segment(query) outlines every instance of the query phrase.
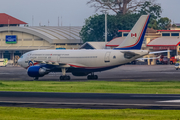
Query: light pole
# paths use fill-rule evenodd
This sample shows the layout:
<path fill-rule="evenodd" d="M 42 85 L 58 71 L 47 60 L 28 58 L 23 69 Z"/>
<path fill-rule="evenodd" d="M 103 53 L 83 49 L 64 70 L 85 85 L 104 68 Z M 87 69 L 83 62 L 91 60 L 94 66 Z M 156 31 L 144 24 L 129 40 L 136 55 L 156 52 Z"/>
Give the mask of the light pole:
<path fill-rule="evenodd" d="M 105 48 L 106 50 L 107 37 L 107 16 L 108 12 L 109 11 L 105 10 L 100 11 L 103 12 L 105 15 Z"/>

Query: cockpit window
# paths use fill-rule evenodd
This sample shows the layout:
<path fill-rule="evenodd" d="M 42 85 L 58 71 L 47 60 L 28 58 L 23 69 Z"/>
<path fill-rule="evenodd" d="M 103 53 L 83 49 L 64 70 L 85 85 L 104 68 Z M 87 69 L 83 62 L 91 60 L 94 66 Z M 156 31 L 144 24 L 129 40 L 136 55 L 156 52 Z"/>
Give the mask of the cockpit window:
<path fill-rule="evenodd" d="M 19 58 L 23 58 L 23 54 L 22 56 Z"/>

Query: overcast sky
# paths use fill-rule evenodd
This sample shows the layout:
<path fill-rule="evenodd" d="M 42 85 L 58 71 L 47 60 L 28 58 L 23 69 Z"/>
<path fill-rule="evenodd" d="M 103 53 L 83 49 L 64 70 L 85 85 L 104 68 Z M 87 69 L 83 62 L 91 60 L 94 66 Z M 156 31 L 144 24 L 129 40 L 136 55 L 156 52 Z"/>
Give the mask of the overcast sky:
<path fill-rule="evenodd" d="M 88 0 L 0 0 L 0 13 L 6 13 L 23 21 L 28 23 L 31 27 L 33 23 L 33 25 L 36 26 L 40 25 L 39 24 L 48 26 L 48 20 L 50 26 L 57 26 L 58 24 L 58 16 L 60 19 L 60 26 L 61 24 L 61 15 L 62 17 L 62 25 L 65 26 L 83 26 L 84 24 L 85 19 L 94 14 L 95 14 L 95 9 L 86 4 Z M 167 17 L 171 19 L 174 23 L 180 23 L 180 18 L 179 14 L 180 8 L 180 0 L 157 0 L 157 3 L 160 3 L 163 11 L 161 15 L 163 16 L 161 17 Z M 33 18 L 34 20 L 31 19 Z"/>

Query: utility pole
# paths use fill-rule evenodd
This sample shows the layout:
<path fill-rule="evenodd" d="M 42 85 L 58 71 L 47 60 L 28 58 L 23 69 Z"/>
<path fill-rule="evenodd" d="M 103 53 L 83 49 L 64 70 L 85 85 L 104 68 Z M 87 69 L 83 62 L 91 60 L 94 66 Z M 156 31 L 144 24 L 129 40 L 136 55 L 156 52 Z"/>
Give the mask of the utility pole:
<path fill-rule="evenodd" d="M 34 16 L 32 16 L 32 27 L 34 23 Z"/>
<path fill-rule="evenodd" d="M 62 15 L 61 17 L 61 27 L 62 25 Z"/>
<path fill-rule="evenodd" d="M 106 50 L 107 37 L 107 10 L 105 13 L 105 48 Z"/>
<path fill-rule="evenodd" d="M 59 15 L 58 17 L 58 27 L 59 25 Z"/>
<path fill-rule="evenodd" d="M 100 11 L 103 12 L 105 15 L 105 48 L 106 50 L 107 37 L 107 16 L 108 12 L 109 11 L 105 10 Z"/>
<path fill-rule="evenodd" d="M 9 32 L 9 23 L 10 21 L 8 16 L 8 18 L 8 34 Z"/>

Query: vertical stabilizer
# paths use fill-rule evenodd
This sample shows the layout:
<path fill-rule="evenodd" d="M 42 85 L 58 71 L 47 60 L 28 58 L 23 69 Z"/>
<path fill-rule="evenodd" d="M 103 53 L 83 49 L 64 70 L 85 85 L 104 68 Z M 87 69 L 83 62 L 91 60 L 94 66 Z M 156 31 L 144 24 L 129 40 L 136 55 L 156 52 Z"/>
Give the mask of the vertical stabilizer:
<path fill-rule="evenodd" d="M 126 50 L 137 49 L 135 50 L 141 49 L 142 43 L 144 39 L 144 35 L 145 35 L 148 24 L 149 23 L 150 15 L 142 15 L 136 23 L 126 38 L 117 48 L 113 48 L 115 49 L 122 50 Z"/>

